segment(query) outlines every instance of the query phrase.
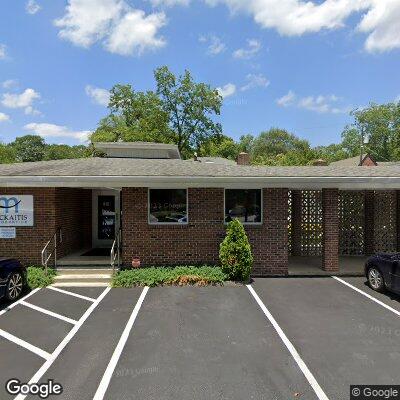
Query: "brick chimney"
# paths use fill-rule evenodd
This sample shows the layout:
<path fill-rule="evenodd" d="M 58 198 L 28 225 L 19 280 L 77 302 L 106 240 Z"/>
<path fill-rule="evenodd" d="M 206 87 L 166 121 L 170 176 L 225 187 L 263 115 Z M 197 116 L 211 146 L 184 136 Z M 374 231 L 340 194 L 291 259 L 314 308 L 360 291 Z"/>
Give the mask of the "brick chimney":
<path fill-rule="evenodd" d="M 237 165 L 250 165 L 250 155 L 248 153 L 244 152 L 240 152 L 238 155 L 237 160 Z"/>
<path fill-rule="evenodd" d="M 327 166 L 328 164 L 326 160 L 322 159 L 319 159 L 312 161 L 312 165 L 315 166 Z"/>

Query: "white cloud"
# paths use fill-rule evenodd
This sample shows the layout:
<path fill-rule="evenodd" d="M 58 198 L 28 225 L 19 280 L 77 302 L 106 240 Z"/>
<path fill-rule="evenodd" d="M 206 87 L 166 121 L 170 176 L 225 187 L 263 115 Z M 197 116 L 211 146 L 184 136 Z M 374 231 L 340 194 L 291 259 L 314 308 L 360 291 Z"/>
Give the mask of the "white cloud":
<path fill-rule="evenodd" d="M 166 18 L 164 13 L 155 13 L 146 15 L 144 11 L 132 8 L 125 0 L 69 0 L 64 17 L 54 21 L 55 25 L 60 28 L 59 37 L 70 41 L 75 45 L 87 48 L 99 41 L 108 51 L 122 55 L 140 54 L 145 50 L 158 48 L 165 45 L 164 39 L 158 35 L 159 29 L 166 24 Z"/>
<path fill-rule="evenodd" d="M 2 82 L 1 86 L 6 89 L 11 89 L 17 87 L 19 82 L 15 79 L 9 79 Z"/>
<path fill-rule="evenodd" d="M 31 106 L 35 100 L 40 98 L 40 94 L 33 89 L 29 88 L 23 92 L 19 94 L 15 94 L 7 93 L 3 94 L 2 99 L 2 103 L 5 107 L 12 108 L 25 108 Z"/>
<path fill-rule="evenodd" d="M 394 102 L 397 102 L 395 103 L 400 102 L 400 95 L 399 95 L 395 98 Z"/>
<path fill-rule="evenodd" d="M 38 110 L 31 106 L 29 106 L 25 108 L 24 113 L 27 115 L 39 116 L 43 114 Z"/>
<path fill-rule="evenodd" d="M 369 52 L 382 52 L 391 50 L 396 48 L 400 48 L 400 2 L 397 0 L 372 0 L 372 6 L 368 12 L 363 17 L 358 27 L 359 31 L 369 34 L 365 43 L 365 49 Z"/>
<path fill-rule="evenodd" d="M 10 119 L 10 118 L 7 114 L 0 112 L 0 122 L 2 122 L 9 121 Z"/>
<path fill-rule="evenodd" d="M 105 43 L 105 47 L 111 52 L 126 56 L 134 54 L 140 55 L 147 49 L 156 49 L 164 46 L 166 42 L 162 37 L 157 36 L 158 30 L 166 24 L 166 17 L 164 13 L 155 13 L 146 16 L 144 11 L 140 10 L 133 10 L 124 16 L 114 28 Z"/>
<path fill-rule="evenodd" d="M 25 6 L 25 8 L 26 12 L 32 15 L 36 14 L 41 8 L 41 6 L 34 0 L 28 0 Z"/>
<path fill-rule="evenodd" d="M 351 108 L 349 107 L 343 107 L 338 103 L 342 100 L 340 98 L 334 95 L 328 95 L 326 96 L 322 95 L 314 96 L 298 97 L 294 92 L 290 90 L 287 94 L 276 100 L 277 104 L 282 107 L 296 106 L 296 107 L 319 113 L 330 113 L 334 114 L 343 113 L 348 113 Z"/>
<path fill-rule="evenodd" d="M 202 43 L 206 43 L 207 45 L 207 54 L 212 55 L 217 55 L 225 51 L 226 50 L 226 46 L 223 42 L 218 36 L 214 35 L 207 35 L 205 36 L 203 35 L 199 37 L 199 41 Z"/>
<path fill-rule="evenodd" d="M 247 83 L 241 87 L 241 91 L 246 91 L 253 88 L 260 87 L 265 88 L 269 86 L 270 82 L 263 74 L 248 74 L 246 77 Z"/>
<path fill-rule="evenodd" d="M 209 5 L 224 4 L 234 13 L 242 13 L 252 16 L 255 22 L 263 28 L 274 29 L 280 34 L 286 36 L 299 36 L 309 33 L 315 33 L 325 29 L 329 30 L 343 28 L 347 19 L 354 14 L 361 13 L 361 21 L 357 27 L 359 31 L 367 34 L 365 45 L 366 50 L 370 52 L 381 52 L 400 47 L 400 0 L 320 0 L 316 1 L 304 0 L 205 0 Z"/>
<path fill-rule="evenodd" d="M 6 45 L 0 43 L 0 60 L 8 58 L 7 57 L 7 50 Z"/>
<path fill-rule="evenodd" d="M 236 92 L 236 85 L 232 83 L 229 83 L 221 87 L 218 87 L 217 89 L 220 95 L 224 98 L 226 98 L 232 95 Z"/>
<path fill-rule="evenodd" d="M 108 106 L 109 101 L 110 97 L 110 93 L 108 90 L 91 86 L 92 85 L 88 85 L 85 87 L 85 91 L 88 96 L 92 98 L 93 101 L 97 104 L 104 106 Z"/>
<path fill-rule="evenodd" d="M 232 53 L 234 58 L 243 59 L 249 59 L 256 55 L 259 52 L 261 48 L 261 44 L 258 40 L 254 39 L 248 39 L 247 42 L 248 46 L 245 48 L 240 48 L 236 50 Z"/>
<path fill-rule="evenodd" d="M 290 90 L 287 94 L 276 100 L 277 104 L 280 106 L 285 107 L 292 105 L 296 98 L 296 96 L 294 92 Z"/>
<path fill-rule="evenodd" d="M 88 139 L 88 135 L 92 132 L 88 131 L 75 131 L 71 130 L 65 126 L 55 125 L 57 124 L 43 123 L 30 123 L 26 125 L 25 124 L 24 129 L 33 133 L 41 136 L 45 138 L 51 137 L 64 138 L 69 138 L 76 139 L 82 142 L 86 141 Z"/>
<path fill-rule="evenodd" d="M 165 7 L 182 6 L 188 6 L 190 2 L 190 0 L 150 0 L 151 4 L 155 7 Z"/>

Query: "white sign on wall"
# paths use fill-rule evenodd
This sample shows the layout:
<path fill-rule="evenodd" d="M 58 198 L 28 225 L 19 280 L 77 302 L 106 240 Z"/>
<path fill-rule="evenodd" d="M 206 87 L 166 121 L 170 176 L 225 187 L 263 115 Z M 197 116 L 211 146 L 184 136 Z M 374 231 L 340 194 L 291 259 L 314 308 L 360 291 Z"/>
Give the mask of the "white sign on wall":
<path fill-rule="evenodd" d="M 33 226 L 34 221 L 33 200 L 33 195 L 4 195 L 0 194 L 0 226 Z"/>
<path fill-rule="evenodd" d="M 0 227 L 0 238 L 3 239 L 12 239 L 16 238 L 16 228 L 14 227 Z"/>

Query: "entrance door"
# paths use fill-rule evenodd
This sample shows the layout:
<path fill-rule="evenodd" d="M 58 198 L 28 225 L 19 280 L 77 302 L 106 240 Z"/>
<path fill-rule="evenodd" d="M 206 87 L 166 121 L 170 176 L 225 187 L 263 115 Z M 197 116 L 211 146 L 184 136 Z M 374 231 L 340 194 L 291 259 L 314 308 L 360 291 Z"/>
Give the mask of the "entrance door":
<path fill-rule="evenodd" d="M 115 190 L 92 190 L 92 208 L 93 212 L 92 216 L 93 226 L 92 232 L 93 242 L 93 247 L 104 248 L 111 247 L 119 228 L 120 217 L 119 191 Z"/>

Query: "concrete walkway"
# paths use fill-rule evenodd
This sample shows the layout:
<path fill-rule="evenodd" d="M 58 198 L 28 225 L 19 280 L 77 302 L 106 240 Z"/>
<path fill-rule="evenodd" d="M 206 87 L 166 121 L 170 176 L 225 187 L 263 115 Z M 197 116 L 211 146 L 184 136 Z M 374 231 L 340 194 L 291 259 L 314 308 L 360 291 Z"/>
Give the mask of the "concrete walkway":
<path fill-rule="evenodd" d="M 321 270 L 322 262 L 322 257 L 318 256 L 291 256 L 289 259 L 289 275 L 292 276 L 328 276 L 332 275 L 332 272 Z M 339 259 L 339 265 L 340 271 L 333 275 L 350 276 L 364 276 L 364 265 L 368 257 L 364 256 L 341 256 Z"/>

